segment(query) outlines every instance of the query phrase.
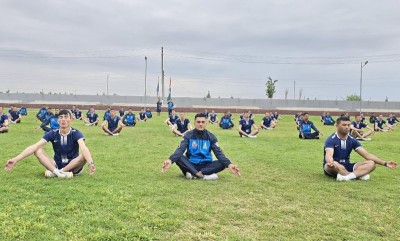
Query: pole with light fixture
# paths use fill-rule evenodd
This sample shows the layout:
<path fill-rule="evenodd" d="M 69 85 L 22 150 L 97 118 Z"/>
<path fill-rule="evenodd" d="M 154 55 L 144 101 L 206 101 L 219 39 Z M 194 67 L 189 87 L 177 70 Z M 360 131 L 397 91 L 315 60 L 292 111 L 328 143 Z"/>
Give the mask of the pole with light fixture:
<path fill-rule="evenodd" d="M 364 66 L 368 64 L 368 61 L 363 62 L 365 63 L 361 62 L 361 68 L 360 83 L 360 115 L 362 111 L 362 71 Z"/>

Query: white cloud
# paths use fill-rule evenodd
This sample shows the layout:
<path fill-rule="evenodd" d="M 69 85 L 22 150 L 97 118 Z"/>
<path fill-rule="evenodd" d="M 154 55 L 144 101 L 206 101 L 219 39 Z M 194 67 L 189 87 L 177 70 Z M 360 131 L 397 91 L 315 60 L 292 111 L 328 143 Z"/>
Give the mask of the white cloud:
<path fill-rule="evenodd" d="M 160 74 L 160 47 L 165 46 L 165 62 L 166 80 L 171 76 L 176 84 L 174 94 L 181 96 L 188 95 L 202 97 L 210 90 L 212 96 L 252 98 L 265 98 L 265 79 L 270 76 L 278 80 L 276 98 L 284 98 L 285 88 L 293 93 L 293 80 L 297 82 L 296 89 L 303 88 L 304 95 L 311 99 L 341 99 L 347 95 L 359 92 L 360 62 L 368 60 L 369 64 L 364 68 L 364 81 L 363 95 L 374 100 L 383 100 L 387 95 L 390 100 L 400 100 L 395 90 L 399 89 L 400 33 L 397 24 L 400 20 L 397 1 L 376 2 L 371 0 L 343 1 L 199 1 L 58 1 L 43 0 L 39 1 L 3 1 L 0 11 L 0 64 L 5 67 L 0 75 L 1 89 L 25 89 L 34 91 L 64 88 L 71 91 L 78 89 L 78 93 L 103 93 L 105 77 L 108 73 L 117 86 L 112 89 L 120 95 L 141 95 L 144 88 L 144 56 L 148 56 L 148 88 L 153 89 Z M 70 85 L 64 86 L 66 80 Z"/>

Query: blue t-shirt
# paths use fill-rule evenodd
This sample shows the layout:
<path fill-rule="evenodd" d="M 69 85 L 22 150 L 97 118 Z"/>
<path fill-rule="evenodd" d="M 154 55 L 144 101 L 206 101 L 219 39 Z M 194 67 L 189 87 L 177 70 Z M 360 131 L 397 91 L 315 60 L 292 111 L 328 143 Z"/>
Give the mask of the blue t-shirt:
<path fill-rule="evenodd" d="M 111 118 L 111 116 L 107 119 L 108 127 L 108 128 L 111 132 L 115 130 L 118 126 L 119 120 L 120 122 L 120 117 L 116 115 L 115 114 L 114 118 Z"/>
<path fill-rule="evenodd" d="M 75 113 L 74 114 L 76 119 L 80 119 L 82 116 L 82 112 L 80 111 L 75 111 Z"/>
<path fill-rule="evenodd" d="M 171 110 L 172 110 L 174 106 L 173 102 L 169 101 L 171 102 L 166 103 L 168 104 L 168 109 Z"/>
<path fill-rule="evenodd" d="M 394 125 L 396 123 L 396 119 L 394 118 L 387 118 L 387 122 L 391 125 Z"/>
<path fill-rule="evenodd" d="M 328 116 L 325 116 L 324 123 L 328 124 L 333 123 L 333 119 L 330 115 L 326 115 Z"/>
<path fill-rule="evenodd" d="M 336 133 L 330 135 L 325 142 L 324 149 L 324 165 L 326 162 L 325 158 L 326 150 L 327 149 L 332 149 L 334 150 L 333 157 L 334 161 L 344 164 L 345 163 L 349 163 L 350 161 L 350 155 L 352 151 L 353 150 L 357 151 L 360 148 L 362 148 L 361 144 L 354 138 L 348 135 L 346 139 L 342 140 L 338 137 Z"/>
<path fill-rule="evenodd" d="M 157 112 L 161 112 L 161 110 L 162 102 L 160 101 L 159 100 L 156 104 L 156 106 Z"/>
<path fill-rule="evenodd" d="M 59 129 L 58 115 L 54 115 L 53 117 L 49 119 L 50 128 L 54 130 L 57 129 Z"/>
<path fill-rule="evenodd" d="M 146 111 L 145 114 L 147 117 L 148 118 L 152 118 L 152 112 L 150 111 Z"/>
<path fill-rule="evenodd" d="M 387 123 L 383 120 L 376 119 L 375 121 L 375 125 L 376 123 L 377 125 L 380 129 L 382 129 L 384 124 L 385 124 Z"/>
<path fill-rule="evenodd" d="M 123 117 L 125 113 L 125 111 L 123 110 L 119 110 L 119 113 L 120 117 Z"/>
<path fill-rule="evenodd" d="M 366 124 L 361 122 L 359 123 L 358 123 L 355 121 L 353 121 L 352 124 L 356 129 L 361 129 L 367 127 L 367 125 Z"/>
<path fill-rule="evenodd" d="M 4 124 L 5 120 L 8 120 L 8 116 L 6 114 L 2 113 L 0 113 L 0 127 Z"/>
<path fill-rule="evenodd" d="M 14 121 L 18 119 L 20 114 L 19 111 L 12 111 L 10 112 L 11 118 L 11 120 Z"/>
<path fill-rule="evenodd" d="M 247 122 L 244 118 L 239 121 L 239 125 L 241 125 L 241 130 L 248 134 L 252 133 L 251 132 L 251 129 L 254 123 L 254 120 L 249 118 Z"/>
<path fill-rule="evenodd" d="M 135 122 L 136 117 L 134 113 L 129 113 L 125 115 L 124 120 L 124 124 L 126 124 L 133 125 Z"/>
<path fill-rule="evenodd" d="M 97 113 L 93 113 L 93 114 L 89 112 L 87 115 L 87 117 L 90 123 L 92 123 L 96 122 L 97 118 L 98 120 L 98 115 Z"/>
<path fill-rule="evenodd" d="M 24 107 L 23 106 L 20 110 L 21 115 L 27 115 L 27 109 Z"/>
<path fill-rule="evenodd" d="M 177 130 L 181 132 L 182 133 L 183 133 L 188 130 L 188 127 L 187 127 L 190 122 L 189 119 L 185 119 L 182 121 L 181 119 L 177 119 L 175 122 L 175 123 L 177 126 Z"/>
<path fill-rule="evenodd" d="M 147 116 L 146 115 L 145 113 L 139 113 L 139 119 L 141 120 L 145 120 Z"/>
<path fill-rule="evenodd" d="M 210 115 L 209 113 L 210 120 L 211 122 L 215 122 L 217 117 L 217 114 L 215 114 L 211 113 Z"/>
<path fill-rule="evenodd" d="M 51 118 L 55 115 L 51 112 L 46 112 L 44 116 L 44 120 L 47 121 L 51 119 L 49 118 Z"/>
<path fill-rule="evenodd" d="M 47 109 L 45 108 L 41 108 L 38 113 L 42 118 L 47 112 Z"/>
<path fill-rule="evenodd" d="M 268 129 L 271 125 L 272 119 L 272 117 L 263 117 L 262 122 L 263 120 L 263 125 L 267 127 Z"/>
<path fill-rule="evenodd" d="M 171 115 L 170 114 L 169 119 L 172 125 L 175 124 L 176 120 L 180 119 L 179 118 L 178 115 Z"/>
<path fill-rule="evenodd" d="M 108 120 L 108 119 L 110 116 L 110 111 L 107 111 L 104 113 L 103 120 Z"/>
<path fill-rule="evenodd" d="M 58 168 L 63 168 L 73 159 L 79 156 L 79 147 L 78 140 L 85 138 L 82 133 L 75 129 L 71 128 L 69 132 L 66 136 L 60 134 L 59 129 L 48 131 L 42 138 L 47 142 L 51 142 L 53 146 L 54 154 L 54 159 L 56 163 Z"/>

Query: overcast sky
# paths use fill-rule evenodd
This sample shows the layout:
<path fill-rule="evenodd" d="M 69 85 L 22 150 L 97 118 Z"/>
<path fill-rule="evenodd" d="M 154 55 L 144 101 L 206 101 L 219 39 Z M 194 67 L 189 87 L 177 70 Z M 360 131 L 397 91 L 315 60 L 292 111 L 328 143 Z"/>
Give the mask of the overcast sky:
<path fill-rule="evenodd" d="M 101 94 L 106 92 L 107 75 L 109 75 L 109 93 L 121 95 L 143 95 L 145 87 L 145 56 L 147 56 L 147 94 L 156 96 L 157 79 L 161 77 L 161 47 L 164 46 L 165 93 L 167 96 L 168 82 L 172 78 L 172 96 L 184 96 L 203 97 L 210 91 L 211 97 L 266 98 L 265 85 L 268 75 L 277 80 L 275 99 L 284 99 L 286 90 L 288 99 L 298 98 L 301 90 L 303 98 L 315 99 L 343 99 L 352 94 L 359 95 L 360 87 L 361 62 L 369 61 L 363 69 L 362 95 L 364 100 L 400 100 L 400 27 L 399 1 L 346 0 L 268 1 L 205 0 L 145 1 L 121 0 L 117 1 L 53 0 L 22 1 L 18 0 L 0 0 L 0 91 L 23 92 L 64 92 L 82 94 Z"/>

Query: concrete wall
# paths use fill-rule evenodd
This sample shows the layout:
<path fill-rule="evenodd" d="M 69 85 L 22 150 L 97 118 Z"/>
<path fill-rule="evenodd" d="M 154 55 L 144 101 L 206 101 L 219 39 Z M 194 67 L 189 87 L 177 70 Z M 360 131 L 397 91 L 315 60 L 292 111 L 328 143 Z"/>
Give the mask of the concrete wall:
<path fill-rule="evenodd" d="M 261 113 L 267 110 L 276 110 L 282 113 L 293 113 L 297 111 L 319 112 L 328 111 L 335 113 L 351 112 L 354 113 L 359 111 L 360 107 L 360 102 L 327 100 L 298 100 L 264 99 L 212 98 L 208 99 L 202 98 L 176 97 L 172 99 L 178 109 L 193 109 L 194 111 L 208 109 L 208 110 L 215 109 L 220 111 L 227 109 L 239 112 L 245 109 L 250 109 L 255 113 Z M 37 106 L 44 104 L 57 105 L 61 107 L 65 106 L 78 105 L 86 108 L 88 106 L 97 106 L 100 110 L 110 105 L 115 106 L 129 106 L 138 107 L 143 106 L 145 101 L 143 96 L 118 96 L 86 95 L 42 94 L 0 93 L 0 105 L 7 107 L 12 104 L 31 106 Z M 364 101 L 361 106 L 363 113 L 374 112 L 381 113 L 394 112 L 400 112 L 400 102 Z M 146 97 L 147 106 L 154 108 L 157 98 L 153 96 Z"/>

